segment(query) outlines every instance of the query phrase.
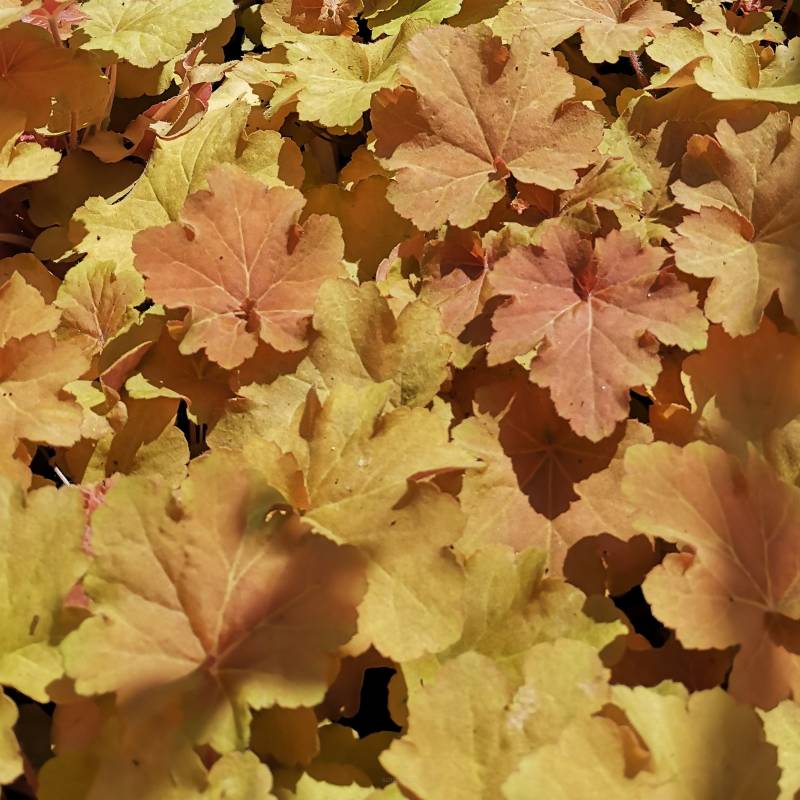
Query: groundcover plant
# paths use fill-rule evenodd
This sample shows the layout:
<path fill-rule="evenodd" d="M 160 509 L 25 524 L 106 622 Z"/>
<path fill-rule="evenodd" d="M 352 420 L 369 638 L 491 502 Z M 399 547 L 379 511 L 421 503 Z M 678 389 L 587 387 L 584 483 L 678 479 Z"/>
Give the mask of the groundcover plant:
<path fill-rule="evenodd" d="M 800 797 L 800 103 L 800 8 L 788 0 L 404 0 L 0 0 L 0 782 L 5 800 L 787 800 Z"/>

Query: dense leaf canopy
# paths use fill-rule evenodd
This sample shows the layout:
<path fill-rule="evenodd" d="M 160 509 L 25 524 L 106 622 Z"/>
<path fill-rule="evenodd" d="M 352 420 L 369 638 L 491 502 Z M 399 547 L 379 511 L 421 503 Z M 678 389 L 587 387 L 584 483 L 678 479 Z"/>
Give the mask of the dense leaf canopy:
<path fill-rule="evenodd" d="M 0 0 L 0 794 L 16 800 L 796 800 L 800 783 L 800 3 L 776 0 Z"/>

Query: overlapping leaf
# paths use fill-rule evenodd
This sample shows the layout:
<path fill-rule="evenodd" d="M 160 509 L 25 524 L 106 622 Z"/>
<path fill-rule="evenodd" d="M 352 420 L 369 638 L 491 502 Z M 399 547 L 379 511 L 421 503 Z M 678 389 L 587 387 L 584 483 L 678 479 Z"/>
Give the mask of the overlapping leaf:
<path fill-rule="evenodd" d="M 170 686 L 190 697 L 190 713 L 198 719 L 200 737 L 224 752 L 248 741 L 249 707 L 312 704 L 323 697 L 336 651 L 355 631 L 355 607 L 363 590 L 361 559 L 356 552 L 310 534 L 279 511 L 285 500 L 254 473 L 243 472 L 237 454 L 220 452 L 194 463 L 170 516 L 167 511 L 169 493 L 152 481 L 131 478 L 117 482 L 93 517 L 92 547 L 96 554 L 84 584 L 94 613 L 63 645 L 67 666 L 79 692 L 92 695 L 116 690 L 121 702 L 136 703 L 147 691 Z M 119 558 L 126 548 L 135 553 L 135 558 Z"/>
<path fill-rule="evenodd" d="M 420 33 L 411 42 L 400 69 L 404 78 L 414 87 L 415 93 L 379 97 L 373 104 L 372 117 L 377 136 L 377 152 L 397 175 L 387 195 L 397 210 L 421 229 L 432 229 L 446 222 L 466 228 L 487 216 L 495 203 L 505 196 L 507 177 L 552 189 L 569 189 L 577 179 L 576 171 L 592 162 L 602 129 L 600 118 L 581 104 L 569 101 L 575 96 L 573 80 L 551 55 L 543 55 L 536 34 L 522 34 L 509 49 L 477 28 L 461 30 L 443 27 Z"/>
<path fill-rule="evenodd" d="M 265 0 L 0 0 L 0 587 L 0 783 L 5 793 L 45 800 L 583 800 L 790 800 L 798 789 L 800 436 L 796 200 L 800 41 L 793 4 L 766 0 Z"/>
<path fill-rule="evenodd" d="M 237 366 L 254 353 L 259 339 L 281 351 L 301 349 L 319 285 L 326 279 L 342 274 L 343 247 L 338 223 L 329 216 L 311 216 L 301 226 L 297 223 L 304 201 L 300 193 L 290 188 L 266 188 L 258 181 L 232 169 L 222 169 L 208 175 L 210 190 L 196 193 L 188 199 L 178 223 L 139 233 L 133 241 L 137 269 L 145 274 L 147 294 L 168 307 L 189 307 L 189 324 L 180 348 L 185 354 L 204 349 L 210 359 L 229 369 Z M 264 216 L 271 221 L 268 227 L 261 226 Z"/>
<path fill-rule="evenodd" d="M 374 284 L 366 283 L 359 287 L 345 279 L 327 282 L 320 288 L 312 325 L 319 334 L 311 349 L 307 360 L 298 367 L 297 374 L 322 389 L 345 383 L 355 387 L 390 381 L 396 385 L 391 398 L 395 405 L 424 406 L 431 401 L 448 375 L 447 365 L 453 345 L 449 336 L 443 332 L 441 318 L 436 310 L 419 301 L 407 305 L 396 318 Z"/>
<path fill-rule="evenodd" d="M 6 110 L 0 121 L 0 193 L 29 182 L 40 181 L 56 173 L 61 154 L 53 150 L 49 150 L 34 142 L 17 142 L 25 127 L 26 117 L 24 111 Z"/>
<path fill-rule="evenodd" d="M 0 476 L 0 529 L 3 539 L 3 558 L 0 567 L 0 583 L 8 609 L 0 634 L 0 681 L 39 701 L 48 702 L 47 687 L 63 675 L 63 664 L 57 645 L 65 630 L 59 611 L 67 596 L 86 568 L 87 560 L 81 546 L 85 521 L 80 492 L 75 487 L 59 491 L 52 487 L 42 488 L 28 494 Z"/>
<path fill-rule="evenodd" d="M 592 648 L 580 642 L 563 639 L 553 643 L 544 643 L 531 649 L 519 678 L 509 676 L 489 658 L 470 651 L 445 665 L 430 684 L 412 693 L 410 700 L 411 723 L 405 737 L 392 744 L 380 761 L 399 781 L 417 794 L 435 800 L 456 795 L 467 800 L 497 797 L 502 784 L 521 755 L 547 742 L 572 719 L 588 718 L 610 697 L 604 670 Z M 456 706 L 466 710 L 472 723 L 466 727 L 445 710 Z"/>
<path fill-rule="evenodd" d="M 755 446 L 779 474 L 790 483 L 796 483 L 800 463 L 798 456 L 798 426 L 800 391 L 795 385 L 800 375 L 796 366 L 800 355 L 796 338 L 787 333 L 779 332 L 770 321 L 765 320 L 754 335 L 731 338 L 717 327 L 712 328 L 707 349 L 683 361 L 683 379 L 696 419 L 694 433 L 699 438 L 705 438 L 743 457 L 750 446 Z"/>
<path fill-rule="evenodd" d="M 368 110 L 372 96 L 381 89 L 396 85 L 398 81 L 398 66 L 410 39 L 423 27 L 410 23 L 402 28 L 396 36 L 384 38 L 372 44 L 362 44 L 343 37 L 302 37 L 288 46 L 287 54 L 289 78 L 283 82 L 272 103 L 280 103 L 296 97 L 298 113 L 301 119 L 318 122 L 324 126 L 352 126 L 359 122 L 363 113 Z"/>
<path fill-rule="evenodd" d="M 713 322 L 720 322 L 731 336 L 755 332 L 770 297 L 777 292 L 786 315 L 796 321 L 800 318 L 800 291 L 795 267 L 798 249 L 796 218 L 799 212 L 792 181 L 800 155 L 800 126 L 783 112 L 769 115 L 760 125 L 737 134 L 726 121 L 720 122 L 715 137 L 695 137 L 690 142 L 683 169 L 684 181 L 676 184 L 673 191 L 684 206 L 694 211 L 677 229 L 680 236 L 675 246 L 677 264 L 681 270 L 700 277 L 713 279 L 705 305 L 706 314 Z"/>
<path fill-rule="evenodd" d="M 40 28 L 22 23 L 18 23 L 8 28 L 0 29 L 0 105 L 5 113 L 9 111 L 24 114 L 26 129 L 46 126 L 51 114 L 51 103 L 56 99 L 73 112 L 90 109 L 104 100 L 106 93 L 106 81 L 93 57 L 87 52 L 63 48 L 55 44 L 48 33 Z"/>
<path fill-rule="evenodd" d="M 186 0 L 88 0 L 80 9 L 88 18 L 82 27 L 89 40 L 84 46 L 88 49 L 111 51 L 119 57 L 138 67 L 151 67 L 183 54 L 193 34 L 208 31 L 216 26 L 235 9 L 232 0 L 203 0 L 199 3 Z"/>
<path fill-rule="evenodd" d="M 492 31 L 509 41 L 522 30 L 532 30 L 538 34 L 543 48 L 553 48 L 580 30 L 582 37 L 582 51 L 590 62 L 615 62 L 622 53 L 638 50 L 645 40 L 662 32 L 679 19 L 676 15 L 665 10 L 657 0 L 555 0 L 522 0 L 507 5 L 492 23 Z"/>
<path fill-rule="evenodd" d="M 792 652 L 792 632 L 799 615 L 796 549 L 800 530 L 798 526 L 799 490 L 782 482 L 760 458 L 753 453 L 743 464 L 717 447 L 699 441 L 682 448 L 660 442 L 631 448 L 625 456 L 626 475 L 622 487 L 635 510 L 633 523 L 648 533 L 692 548 L 693 552 L 672 553 L 647 578 L 643 588 L 659 619 L 674 629 L 683 645 L 696 648 L 723 648 L 740 645 L 729 680 L 730 691 L 741 700 L 769 708 L 791 693 L 797 684 L 798 657 Z M 681 498 L 679 503 L 669 502 L 672 496 Z"/>
<path fill-rule="evenodd" d="M 578 721 L 566 729 L 559 742 L 545 747 L 524 759 L 520 768 L 504 785 L 504 796 L 509 800 L 523 800 L 534 787 L 547 791 L 548 797 L 588 800 L 600 790 L 605 796 L 629 800 L 680 797 L 686 799 L 771 797 L 777 772 L 774 753 L 762 739 L 757 717 L 752 710 L 738 705 L 719 689 L 689 697 L 677 687 L 665 683 L 656 690 L 615 687 L 612 700 L 625 714 L 625 726 L 619 726 L 601 717 Z M 632 735 L 646 747 L 644 768 L 636 769 L 631 740 Z"/>
<path fill-rule="evenodd" d="M 0 434 L 13 440 L 22 439 L 59 445 L 71 445 L 79 438 L 82 414 L 80 408 L 64 388 L 71 382 L 80 378 L 90 363 L 82 347 L 78 344 L 58 340 L 52 333 L 61 318 L 56 308 L 45 305 L 38 291 L 26 283 L 19 273 L 14 273 L 11 278 L 0 286 Z"/>
<path fill-rule="evenodd" d="M 242 150 L 240 140 L 249 112 L 248 103 L 236 101 L 229 106 L 210 111 L 190 133 L 175 139 L 158 141 L 144 172 L 127 194 L 116 202 L 110 202 L 103 197 L 92 197 L 73 215 L 83 237 L 77 244 L 78 249 L 102 261 L 114 261 L 120 266 L 133 264 L 132 239 L 136 233 L 149 227 L 162 225 L 177 220 L 186 198 L 191 194 L 207 186 L 206 175 L 217 165 L 236 161 L 237 157 L 246 161 L 253 149 L 253 140 L 246 141 Z M 280 148 L 276 160 L 270 163 L 259 163 L 258 178 L 268 186 L 285 185 L 280 175 L 285 175 Z"/>
<path fill-rule="evenodd" d="M 639 241 L 616 231 L 592 245 L 570 230 L 554 228 L 544 234 L 541 247 L 517 248 L 496 264 L 490 279 L 495 292 L 510 299 L 493 314 L 494 332 L 489 349 L 490 362 L 498 363 L 532 352 L 531 380 L 549 389 L 556 408 L 578 434 L 596 442 L 612 432 L 616 423 L 627 416 L 629 388 L 654 384 L 661 367 L 649 337 L 690 350 L 704 346 L 706 322 L 696 305 L 695 295 L 670 272 L 662 269 L 667 254 L 663 249 L 640 245 Z"/>
<path fill-rule="evenodd" d="M 284 458 L 276 460 L 274 449 L 252 441 L 246 450 L 249 460 L 269 474 L 280 473 L 285 484 L 294 487 L 293 500 L 313 527 L 337 541 L 358 545 L 369 557 L 368 573 L 369 589 L 359 611 L 359 628 L 382 652 L 401 661 L 444 649 L 459 637 L 463 615 L 464 575 L 448 548 L 460 538 L 465 521 L 456 500 L 423 481 L 425 477 L 454 472 L 477 464 L 470 454 L 449 440 L 446 421 L 424 408 L 400 408 L 384 414 L 393 386 L 387 382 L 359 387 L 341 383 L 332 390 L 316 418 L 308 442 L 298 441 L 302 450 L 294 461 L 295 476 Z M 423 540 L 418 534 L 421 530 L 428 532 Z"/>

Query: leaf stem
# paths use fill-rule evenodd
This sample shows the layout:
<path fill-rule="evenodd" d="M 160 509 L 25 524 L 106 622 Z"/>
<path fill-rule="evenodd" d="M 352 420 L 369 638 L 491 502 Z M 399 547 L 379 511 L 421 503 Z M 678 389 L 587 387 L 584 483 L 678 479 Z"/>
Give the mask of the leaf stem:
<path fill-rule="evenodd" d="M 786 3 L 783 9 L 779 20 L 779 24 L 783 25 L 785 23 L 792 8 L 793 0 L 786 0 Z"/>
<path fill-rule="evenodd" d="M 33 240 L 27 237 L 11 233 L 0 233 L 0 244 L 8 244 L 28 249 L 32 246 Z"/>
<path fill-rule="evenodd" d="M 644 88 L 648 85 L 649 81 L 647 76 L 644 72 L 638 54 L 634 51 L 628 51 L 628 57 L 639 82 L 640 87 Z"/>
<path fill-rule="evenodd" d="M 71 110 L 69 117 L 70 127 L 69 132 L 67 149 L 71 151 L 76 149 L 78 145 L 77 112 Z"/>
<path fill-rule="evenodd" d="M 107 129 L 115 95 L 117 76 L 117 62 L 113 62 L 104 72 L 108 80 L 108 88 L 106 101 L 101 117 L 99 118 L 89 126 L 84 136 L 85 141 L 95 134 L 98 129 Z"/>
<path fill-rule="evenodd" d="M 107 101 L 104 109 L 103 118 L 101 122 L 101 128 L 104 129 L 108 126 L 115 96 L 118 66 L 117 62 L 113 62 L 108 69 L 107 77 L 109 83 Z"/>
<path fill-rule="evenodd" d="M 58 27 L 58 23 L 54 15 L 50 14 L 48 17 L 48 24 L 49 30 L 55 44 L 60 47 L 65 47 L 64 43 L 62 40 Z"/>
<path fill-rule="evenodd" d="M 67 150 L 71 151 L 77 148 L 78 144 L 77 115 L 76 111 L 70 111 L 69 116 L 69 130 L 67 142 Z M 54 42 L 58 47 L 65 48 L 66 46 L 61 38 L 58 26 L 56 15 L 48 14 L 48 25 L 49 31 Z"/>
<path fill-rule="evenodd" d="M 62 482 L 65 485 L 71 485 L 71 481 L 69 479 L 59 467 L 53 464 L 53 470 L 57 476 Z"/>

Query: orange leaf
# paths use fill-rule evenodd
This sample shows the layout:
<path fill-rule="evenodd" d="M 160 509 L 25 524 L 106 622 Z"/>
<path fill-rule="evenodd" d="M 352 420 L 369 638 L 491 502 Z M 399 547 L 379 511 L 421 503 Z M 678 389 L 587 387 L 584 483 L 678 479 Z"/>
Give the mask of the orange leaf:
<path fill-rule="evenodd" d="M 397 174 L 387 196 L 397 210 L 421 229 L 431 229 L 448 222 L 466 228 L 487 216 L 495 202 L 504 197 L 508 177 L 550 189 L 570 189 L 577 180 L 576 170 L 592 164 L 602 132 L 602 117 L 574 100 L 575 90 L 571 76 L 558 64 L 554 55 L 541 53 L 539 36 L 523 33 L 509 49 L 477 26 L 467 29 L 435 27 L 416 35 L 409 44 L 409 53 L 401 64 L 401 73 L 416 90 L 416 98 L 405 96 L 397 107 L 381 95 L 373 105 L 372 119 L 377 138 L 377 152 Z"/>
<path fill-rule="evenodd" d="M 249 707 L 312 705 L 322 699 L 338 663 L 334 652 L 356 632 L 356 606 L 364 589 L 362 560 L 352 547 L 339 546 L 310 532 L 296 520 L 274 509 L 285 501 L 242 463 L 239 453 L 219 450 L 192 462 L 189 476 L 168 508 L 170 492 L 153 481 L 119 477 L 92 518 L 92 545 L 96 555 L 85 583 L 94 615 L 65 641 L 65 657 L 79 693 L 92 694 L 116 691 L 121 702 L 138 702 L 152 690 L 169 686 L 174 693 L 196 694 L 192 714 L 208 727 L 200 739 L 216 743 L 216 749 L 232 749 L 248 740 Z"/>
<path fill-rule="evenodd" d="M 284 352 L 302 349 L 318 288 L 325 278 L 343 276 L 343 246 L 339 224 L 332 217 L 312 215 L 300 227 L 297 223 L 305 201 L 298 190 L 277 187 L 266 189 L 261 182 L 233 167 L 221 167 L 208 176 L 210 191 L 199 191 L 187 199 L 179 222 L 137 233 L 133 244 L 137 267 L 146 277 L 146 291 L 154 300 L 170 307 L 189 307 L 188 330 L 181 344 L 181 353 L 188 354 L 204 348 L 208 357 L 228 370 L 236 367 L 255 352 L 259 339 Z"/>
<path fill-rule="evenodd" d="M 306 33 L 320 33 L 328 35 L 340 35 L 351 37 L 357 32 L 358 28 L 356 21 L 352 18 L 362 9 L 362 0 L 292 0 L 291 11 L 288 20 L 300 30 Z"/>
<path fill-rule="evenodd" d="M 64 101 L 69 111 L 88 110 L 96 106 L 98 99 L 102 103 L 106 90 L 107 82 L 93 56 L 87 52 L 56 45 L 48 32 L 32 25 L 19 23 L 0 31 L 0 108 L 25 112 L 27 129 L 46 126 L 53 110 L 50 106 L 55 99 Z"/>
<path fill-rule="evenodd" d="M 674 344 L 688 350 L 705 346 L 707 322 L 696 305 L 696 296 L 670 272 L 661 269 L 668 253 L 660 248 L 643 245 L 633 236 L 614 231 L 593 245 L 569 229 L 551 228 L 543 235 L 541 247 L 517 248 L 497 262 L 489 280 L 496 294 L 509 295 L 509 301 L 495 312 L 493 319 L 494 334 L 489 347 L 489 364 L 496 364 L 536 350 L 529 376 L 540 386 L 549 387 L 557 412 L 569 421 L 575 432 L 595 442 L 609 435 L 628 412 L 630 387 L 654 384 L 662 367 L 652 344 L 652 335 L 665 344 Z"/>
<path fill-rule="evenodd" d="M 673 184 L 673 192 L 680 203 L 694 212 L 676 229 L 680 236 L 675 243 L 676 261 L 682 271 L 704 278 L 713 278 L 704 308 L 710 320 L 721 323 L 730 336 L 754 333 L 773 294 L 777 293 L 785 314 L 797 324 L 800 320 L 800 285 L 797 278 L 797 263 L 800 256 L 800 205 L 797 198 L 796 177 L 800 163 L 800 123 L 784 112 L 769 114 L 760 125 L 739 133 L 725 120 L 719 123 L 714 137 L 694 135 L 689 141 L 682 167 L 683 180 Z"/>
<path fill-rule="evenodd" d="M 800 617 L 800 567 L 797 556 L 800 545 L 800 490 L 781 481 L 765 462 L 753 453 L 744 463 L 712 445 L 696 441 L 683 448 L 663 443 L 632 447 L 626 455 L 623 491 L 635 509 L 635 524 L 645 532 L 689 547 L 694 551 L 669 555 L 646 579 L 643 590 L 658 619 L 675 630 L 681 644 L 688 648 L 719 649 L 740 645 L 729 680 L 729 690 L 737 699 L 768 708 L 800 689 L 800 659 L 781 644 L 790 640 Z"/>

